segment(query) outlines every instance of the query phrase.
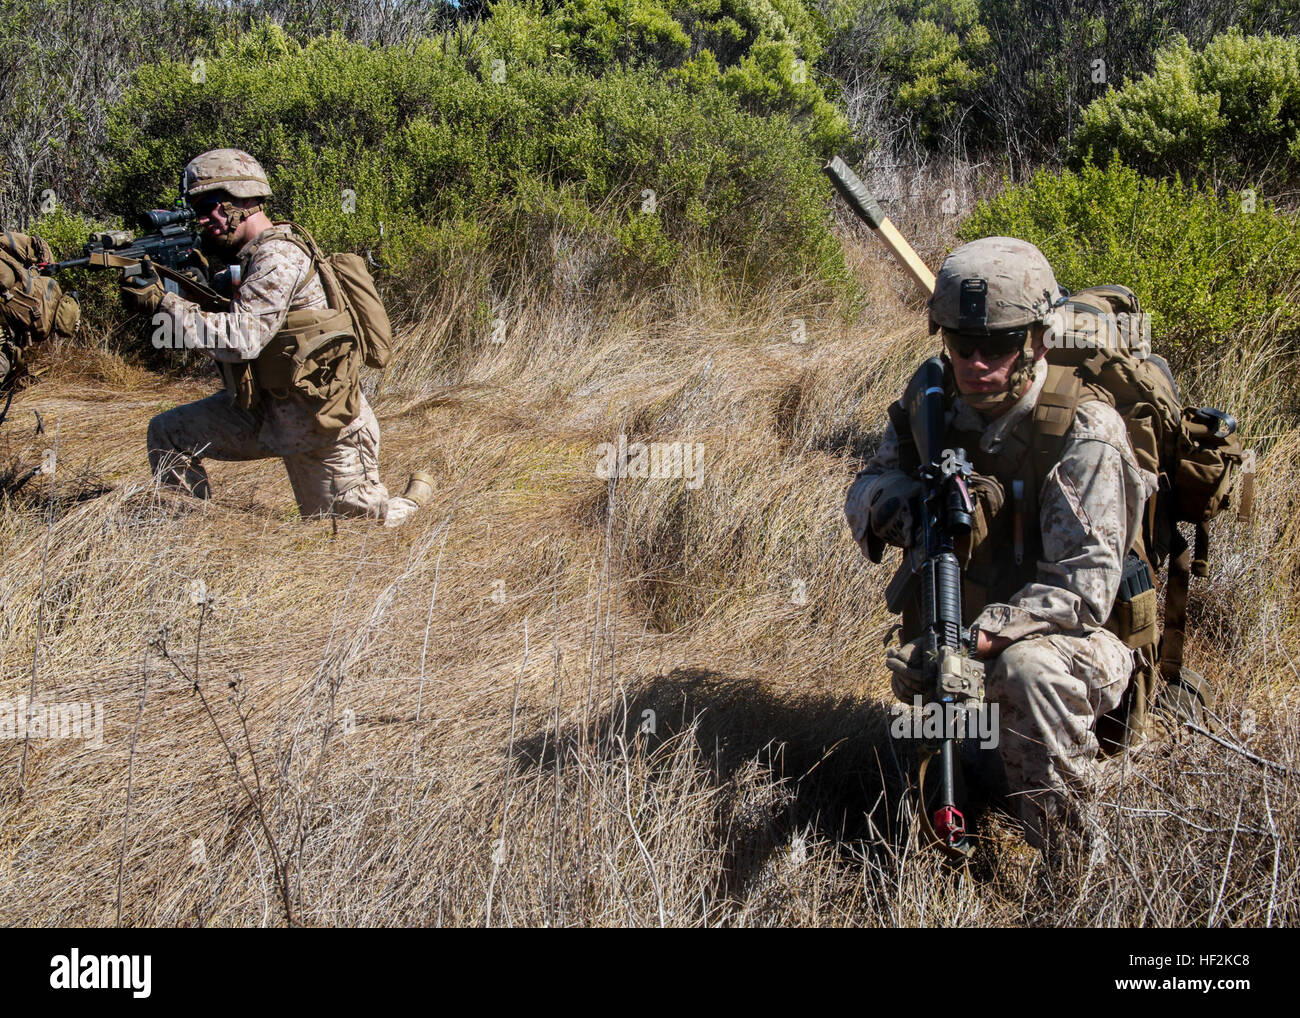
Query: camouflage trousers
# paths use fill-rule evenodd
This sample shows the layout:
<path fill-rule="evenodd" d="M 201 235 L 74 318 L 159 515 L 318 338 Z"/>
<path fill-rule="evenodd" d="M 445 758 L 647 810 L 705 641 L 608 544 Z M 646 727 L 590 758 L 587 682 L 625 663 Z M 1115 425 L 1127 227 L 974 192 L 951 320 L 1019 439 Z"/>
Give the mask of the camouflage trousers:
<path fill-rule="evenodd" d="M 1133 668 L 1132 652 L 1112 633 L 1102 630 L 1083 637 L 1056 635 L 1018 640 L 1001 653 L 989 673 L 986 685 L 988 701 L 999 704 L 999 750 L 1012 800 L 1017 806 L 1028 843 L 1045 850 L 1053 832 L 1067 826 L 1076 828 L 1089 826 L 1078 808 L 1088 811 L 1088 798 L 1100 780 L 1102 767 L 1095 730 L 1096 719 L 1119 706 Z"/>
<path fill-rule="evenodd" d="M 304 405 L 288 400 L 268 400 L 251 410 L 236 408 L 227 392 L 221 392 L 196 402 L 182 405 L 155 416 L 148 425 L 147 444 L 150 467 L 163 484 L 180 488 L 200 498 L 211 498 L 211 485 L 201 460 L 244 461 L 275 457 L 283 459 L 302 518 L 326 515 L 383 519 L 386 526 L 399 526 L 418 506 L 412 499 L 390 495 L 378 476 L 379 426 L 363 395 L 360 415 L 334 438 L 325 440 L 313 427 L 313 412 Z"/>

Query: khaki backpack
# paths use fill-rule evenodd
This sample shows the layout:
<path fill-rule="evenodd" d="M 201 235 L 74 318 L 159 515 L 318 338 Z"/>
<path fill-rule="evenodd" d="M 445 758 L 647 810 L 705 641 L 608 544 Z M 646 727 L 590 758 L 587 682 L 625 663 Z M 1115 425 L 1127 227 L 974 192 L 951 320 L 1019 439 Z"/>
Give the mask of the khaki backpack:
<path fill-rule="evenodd" d="M 391 326 L 369 272 L 360 256 L 348 254 L 323 255 L 309 233 L 290 223 L 278 223 L 263 238 L 290 241 L 308 256 L 312 265 L 299 284 L 299 290 L 317 273 L 325 294 L 328 308 L 290 310 L 279 333 L 254 361 L 222 364 L 222 374 L 237 406 L 247 409 L 256 403 L 260 392 L 279 399 L 296 397 L 313 410 L 316 428 L 323 434 L 334 434 L 355 420 L 361 409 L 360 365 L 382 368 L 391 357 Z M 258 241 L 241 252 L 241 267 L 246 277 Z"/>
<path fill-rule="evenodd" d="M 392 357 L 392 333 L 391 324 L 379 295 L 373 278 L 361 256 L 346 251 L 324 256 L 310 234 L 303 228 L 283 222 L 288 232 L 283 238 L 298 245 L 312 260 L 314 270 L 319 272 L 329 306 L 333 309 L 346 310 L 353 322 L 356 337 L 366 366 L 378 369 L 384 369 Z"/>
<path fill-rule="evenodd" d="M 65 294 L 54 279 L 39 272 L 37 266 L 55 261 L 54 253 L 43 239 L 5 230 L 0 236 L 0 354 L 9 364 L 9 369 L 0 368 L 0 385 L 25 371 L 25 353 L 29 346 L 55 336 L 69 340 L 74 335 L 80 318 L 80 308 L 71 294 Z"/>
<path fill-rule="evenodd" d="M 1208 571 L 1209 523 L 1227 508 L 1239 487 L 1239 518 L 1250 518 L 1253 499 L 1253 473 L 1240 471 L 1245 457 L 1231 417 L 1219 411 L 1185 405 L 1167 362 L 1150 352 L 1149 328 L 1137 297 L 1125 287 L 1108 284 L 1072 293 L 1057 327 L 1049 331 L 1047 363 L 1071 367 L 1082 386 L 1112 403 L 1125 422 L 1132 448 L 1139 465 L 1157 475 L 1160 485 L 1145 507 L 1141 532 L 1132 554 L 1151 570 L 1149 577 L 1131 576 L 1128 568 L 1110 625 L 1132 648 L 1158 648 L 1158 657 L 1137 670 L 1123 706 L 1097 726 L 1099 739 L 1110 752 L 1129 744 L 1142 729 L 1145 714 L 1158 692 L 1167 700 L 1200 707 L 1213 706 L 1206 680 L 1182 665 L 1187 602 L 1191 576 L 1204 577 Z M 1155 578 L 1167 567 L 1162 635 L 1155 644 Z M 1190 546 L 1178 527 L 1190 523 L 1195 539 Z M 1167 685 L 1164 691 L 1157 690 L 1158 677 Z"/>

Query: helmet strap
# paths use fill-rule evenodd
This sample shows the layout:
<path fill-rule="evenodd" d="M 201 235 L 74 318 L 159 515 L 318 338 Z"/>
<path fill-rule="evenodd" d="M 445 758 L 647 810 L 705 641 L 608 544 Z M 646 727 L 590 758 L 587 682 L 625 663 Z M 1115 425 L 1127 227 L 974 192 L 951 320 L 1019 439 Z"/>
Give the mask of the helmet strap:
<path fill-rule="evenodd" d="M 245 220 L 262 211 L 265 206 L 261 203 L 247 208 L 237 205 L 231 200 L 226 200 L 218 205 L 228 222 L 227 228 L 223 235 L 225 237 L 231 236 Z"/>

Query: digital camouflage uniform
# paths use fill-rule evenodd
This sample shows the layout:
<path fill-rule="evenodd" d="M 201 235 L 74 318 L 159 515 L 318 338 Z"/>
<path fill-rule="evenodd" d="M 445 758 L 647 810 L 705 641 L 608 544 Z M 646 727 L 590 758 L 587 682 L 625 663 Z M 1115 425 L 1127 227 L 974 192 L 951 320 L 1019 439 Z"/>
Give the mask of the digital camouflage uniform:
<path fill-rule="evenodd" d="M 286 399 L 262 395 L 255 407 L 245 411 L 234 405 L 228 365 L 254 359 L 279 332 L 290 310 L 327 308 L 325 291 L 307 253 L 284 237 L 286 227 L 271 227 L 248 244 L 253 253 L 230 312 L 206 312 L 171 292 L 163 298 L 158 311 L 171 316 L 172 332 L 188 346 L 202 347 L 220 364 L 229 390 L 160 414 L 149 423 L 148 445 L 151 468 L 165 470 L 164 478 L 206 498 L 210 493 L 208 478 L 199 459 L 248 460 L 277 456 L 283 458 L 302 517 L 324 514 L 383 519 L 388 526 L 400 525 L 418 506 L 412 499 L 390 495 L 378 476 L 379 426 L 363 394 L 360 415 L 333 438 L 324 439 L 315 426 L 314 410 L 292 392 Z"/>
<path fill-rule="evenodd" d="M 1119 706 L 1133 668 L 1133 652 L 1103 626 L 1117 595 L 1125 555 L 1139 529 L 1142 506 L 1155 489 L 1156 477 L 1137 466 L 1121 416 L 1106 403 L 1080 402 L 1056 464 L 1047 475 L 1038 496 L 1042 549 L 1035 578 L 1003 603 L 988 604 L 971 622 L 987 634 L 1015 641 L 988 665 L 987 698 L 999 704 L 999 753 L 1029 841 L 1042 847 L 1045 833 L 1066 807 L 1060 792 L 1068 787 L 1086 793 L 1099 776 L 1096 719 Z M 849 489 L 845 508 L 854 538 L 866 552 L 869 509 L 875 489 L 899 491 L 899 439 L 891 421 L 877 451 Z M 991 421 L 955 397 L 949 411 L 949 426 L 980 434 L 979 445 L 985 453 L 997 453 L 1004 440 L 1032 414 L 1047 375 L 1047 365 L 1041 361 L 1034 365 L 1033 384 L 1005 415 Z M 901 500 L 889 533 L 880 535 L 890 543 L 903 546 L 914 527 L 910 509 Z"/>

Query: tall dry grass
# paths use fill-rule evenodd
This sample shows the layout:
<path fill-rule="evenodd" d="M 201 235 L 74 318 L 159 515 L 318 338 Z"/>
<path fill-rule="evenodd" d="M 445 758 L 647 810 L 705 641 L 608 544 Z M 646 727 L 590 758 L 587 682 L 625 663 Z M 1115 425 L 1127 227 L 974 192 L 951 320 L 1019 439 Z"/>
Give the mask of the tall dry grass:
<path fill-rule="evenodd" d="M 279 463 L 213 464 L 217 499 L 201 505 L 154 490 L 143 465 L 143 432 L 152 412 L 208 391 L 204 384 L 167 382 L 104 356 L 63 351 L 44 381 L 18 396 L 3 431 L 4 464 L 32 464 L 57 436 L 59 465 L 8 499 L 0 516 L 0 700 L 103 703 L 103 746 L 52 738 L 0 742 L 0 923 L 27 925 L 453 925 L 1283 925 L 1297 922 L 1297 745 L 1289 707 L 1296 685 L 1297 441 L 1286 373 L 1261 335 L 1198 374 L 1194 385 L 1235 408 L 1260 452 L 1255 523 L 1216 525 L 1213 579 L 1196 583 L 1188 659 L 1218 685 L 1229 747 L 1200 737 L 1120 763 L 1100 806 L 1109 853 L 1026 878 L 1026 853 L 1011 823 L 988 816 L 972 867 L 959 872 L 916 845 L 906 754 L 886 736 L 890 695 L 882 664 L 887 568 L 863 560 L 842 522 L 842 496 L 910 368 L 930 347 L 916 304 L 879 250 L 853 239 L 846 248 L 869 301 L 855 319 L 798 290 L 743 307 L 711 285 L 594 308 L 576 291 L 528 301 L 519 289 L 503 344 L 461 331 L 447 349 L 453 293 L 432 292 L 376 398 L 385 480 L 397 487 L 409 469 L 431 468 L 440 482 L 434 500 L 404 529 L 299 522 Z M 703 483 L 596 477 L 596 446 L 618 437 L 703 444 Z"/>

